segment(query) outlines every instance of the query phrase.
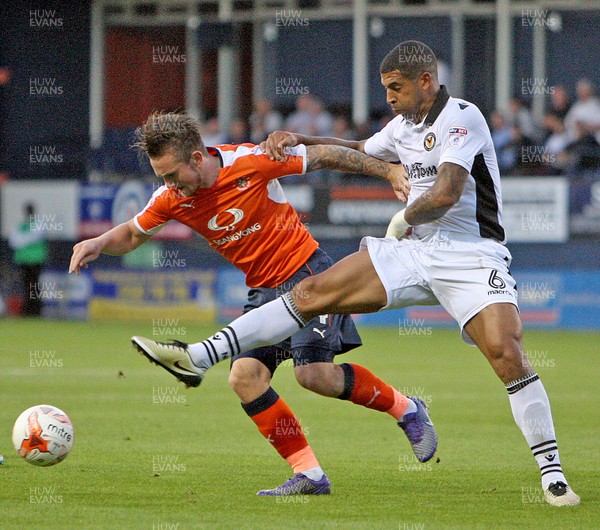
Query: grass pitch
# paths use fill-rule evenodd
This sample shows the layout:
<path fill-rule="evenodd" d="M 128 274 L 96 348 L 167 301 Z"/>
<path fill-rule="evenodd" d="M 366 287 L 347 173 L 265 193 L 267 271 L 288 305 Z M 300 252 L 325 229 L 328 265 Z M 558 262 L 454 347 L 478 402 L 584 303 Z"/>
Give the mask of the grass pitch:
<path fill-rule="evenodd" d="M 600 334 L 527 331 L 525 344 L 551 398 L 564 470 L 583 503 L 575 508 L 552 508 L 543 502 L 537 466 L 513 421 L 505 391 L 480 353 L 462 343 L 456 330 L 432 330 L 431 336 L 399 336 L 395 329 L 361 329 L 365 346 L 342 359 L 362 364 L 405 393 L 418 395 L 429 403 L 440 439 L 437 463 L 417 464 L 404 436 L 389 416 L 302 390 L 294 381 L 292 367 L 284 364 L 276 373 L 273 386 L 298 415 L 314 451 L 333 483 L 332 495 L 323 497 L 257 498 L 256 490 L 277 485 L 289 477 L 291 471 L 262 438 L 227 385 L 227 363 L 213 368 L 199 389 L 187 390 L 167 373 L 147 362 L 129 346 L 130 334 L 153 335 L 152 325 L 0 320 L 0 451 L 7 461 L 0 468 L 0 529 L 183 529 L 200 528 L 249 529 L 399 529 L 600 528 L 600 459 L 599 428 Z M 39 469 L 21 460 L 10 443 L 12 426 L 19 413 L 33 404 L 52 403 L 68 413 L 75 427 L 75 450 L 61 465 Z M 217 329 L 188 325 L 177 328 L 183 340 L 204 338 Z"/>

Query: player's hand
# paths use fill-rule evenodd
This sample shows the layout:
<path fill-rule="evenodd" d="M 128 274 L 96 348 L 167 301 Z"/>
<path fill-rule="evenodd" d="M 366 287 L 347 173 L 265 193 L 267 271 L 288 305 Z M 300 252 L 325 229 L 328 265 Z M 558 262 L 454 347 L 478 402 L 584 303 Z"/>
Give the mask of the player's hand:
<path fill-rule="evenodd" d="M 302 143 L 298 135 L 285 131 L 276 131 L 271 133 L 265 141 L 261 142 L 260 147 L 267 155 L 272 160 L 282 162 L 286 160 L 285 147 L 292 147 Z"/>
<path fill-rule="evenodd" d="M 88 268 L 88 263 L 98 258 L 102 250 L 96 239 L 89 239 L 76 244 L 73 248 L 73 253 L 70 262 L 69 269 L 69 273 L 73 273 L 80 274 L 80 268 Z"/>
<path fill-rule="evenodd" d="M 389 181 L 398 199 L 403 202 L 407 202 L 410 189 L 410 185 L 407 171 L 403 164 L 392 164 L 392 168 L 389 175 Z"/>

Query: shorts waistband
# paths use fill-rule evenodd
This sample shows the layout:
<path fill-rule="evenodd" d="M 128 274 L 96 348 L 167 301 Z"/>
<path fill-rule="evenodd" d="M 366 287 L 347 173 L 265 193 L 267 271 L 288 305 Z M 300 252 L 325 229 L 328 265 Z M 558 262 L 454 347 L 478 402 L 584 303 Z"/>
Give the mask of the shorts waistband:
<path fill-rule="evenodd" d="M 440 241 L 449 240 L 467 242 L 486 242 L 491 241 L 500 244 L 502 244 L 494 239 L 481 237 L 481 236 L 464 232 L 454 231 L 445 229 L 429 230 L 423 230 L 419 231 L 417 226 L 412 233 L 419 239 L 423 241 Z"/>

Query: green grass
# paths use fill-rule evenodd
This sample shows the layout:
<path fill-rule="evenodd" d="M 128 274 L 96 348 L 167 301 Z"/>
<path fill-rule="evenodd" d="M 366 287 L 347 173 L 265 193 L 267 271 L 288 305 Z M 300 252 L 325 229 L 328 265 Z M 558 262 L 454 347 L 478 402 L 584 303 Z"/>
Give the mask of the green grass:
<path fill-rule="evenodd" d="M 0 529 L 183 529 L 193 528 L 260 529 L 279 528 L 399 529 L 600 528 L 599 488 L 600 474 L 598 383 L 600 379 L 599 334 L 528 331 L 525 347 L 532 351 L 552 402 L 563 466 L 583 504 L 575 508 L 553 508 L 542 503 L 537 468 L 521 435 L 513 422 L 505 391 L 479 352 L 463 344 L 456 330 L 434 330 L 430 336 L 400 336 L 393 330 L 362 329 L 365 346 L 343 358 L 365 365 L 394 386 L 427 398 L 440 436 L 439 463 L 415 465 L 406 439 L 389 416 L 309 393 L 294 382 L 291 366 L 280 367 L 272 384 L 299 416 L 318 458 L 334 484 L 331 497 L 256 498 L 257 489 L 275 486 L 290 476 L 290 470 L 258 433 L 228 386 L 226 362 L 212 370 L 200 389 L 186 390 L 168 374 L 145 361 L 128 346 L 131 334 L 152 334 L 151 325 L 2 320 L 0 324 L 0 451 L 7 461 L 0 469 Z M 36 469 L 17 456 L 11 444 L 11 428 L 20 411 L 40 402 L 53 404 L 68 412 L 76 431 L 74 451 L 61 465 Z M 30 355 L 35 352 L 53 352 L 59 366 L 48 368 L 30 367 Z M 186 338 L 204 338 L 216 329 L 188 325 Z M 167 393 L 175 403 L 156 403 Z"/>

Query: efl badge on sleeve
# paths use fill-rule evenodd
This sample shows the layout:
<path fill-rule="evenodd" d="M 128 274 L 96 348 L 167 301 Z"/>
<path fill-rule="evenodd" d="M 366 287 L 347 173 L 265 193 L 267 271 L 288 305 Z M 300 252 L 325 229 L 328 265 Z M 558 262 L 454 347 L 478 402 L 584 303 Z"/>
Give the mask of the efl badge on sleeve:
<path fill-rule="evenodd" d="M 467 129 L 462 127 L 453 127 L 449 129 L 449 144 L 454 147 L 459 147 L 463 145 L 466 137 L 468 133 Z"/>

